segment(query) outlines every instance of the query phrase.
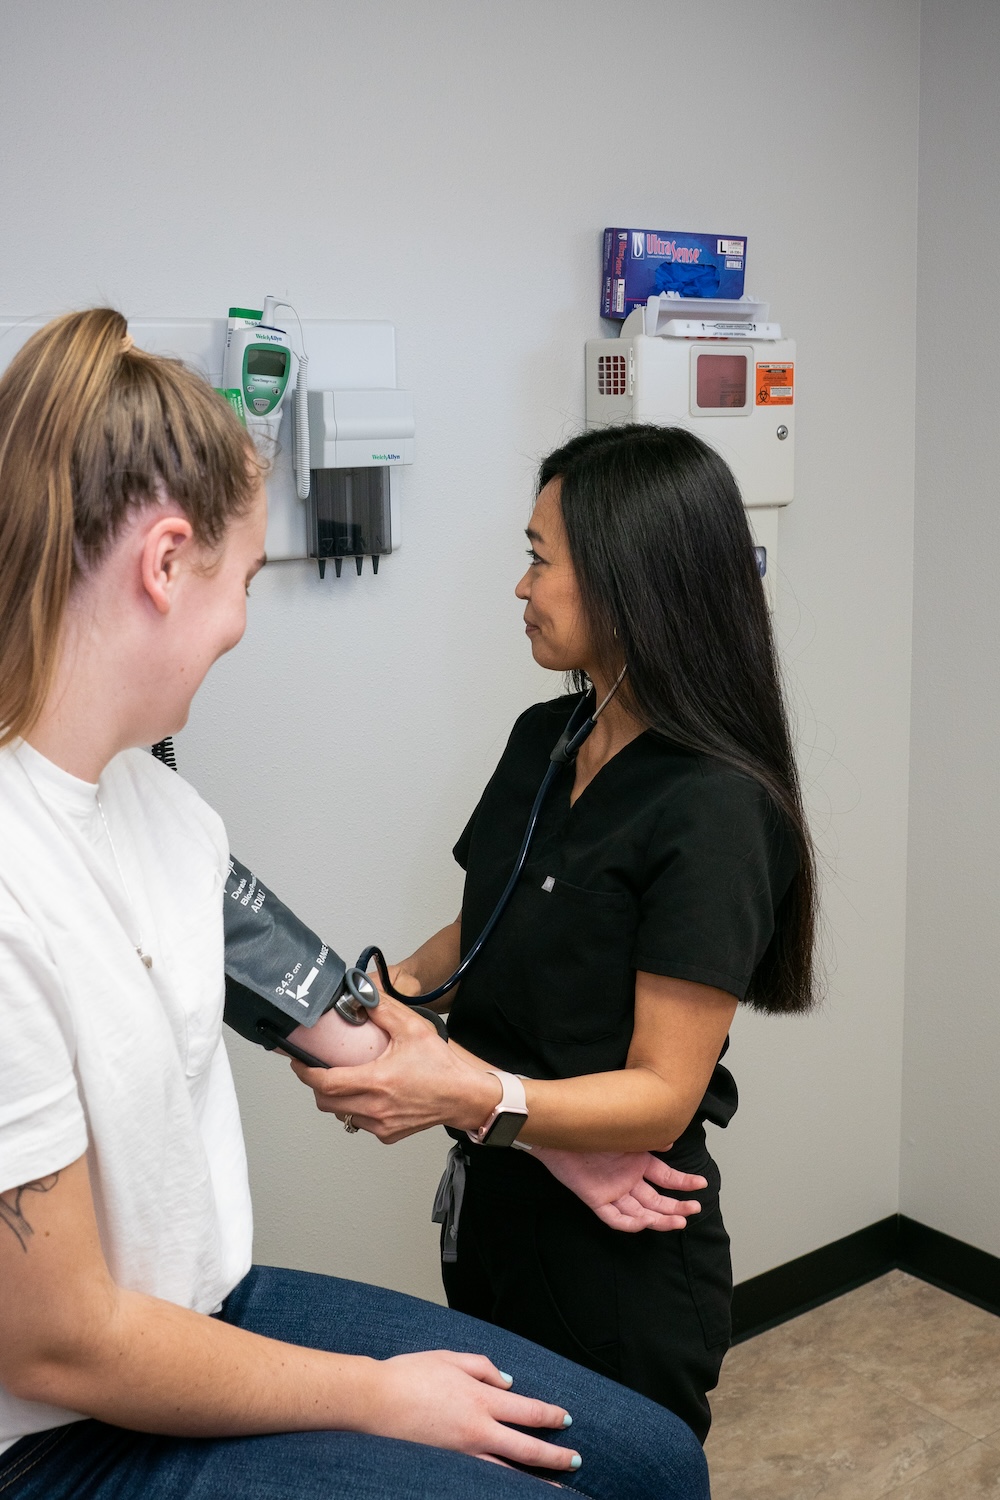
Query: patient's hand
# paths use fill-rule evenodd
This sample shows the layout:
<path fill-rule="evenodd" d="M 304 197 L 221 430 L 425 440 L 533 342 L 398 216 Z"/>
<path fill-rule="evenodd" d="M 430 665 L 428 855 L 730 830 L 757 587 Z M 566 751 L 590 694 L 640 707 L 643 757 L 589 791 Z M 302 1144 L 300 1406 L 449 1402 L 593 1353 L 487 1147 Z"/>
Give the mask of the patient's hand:
<path fill-rule="evenodd" d="M 532 1153 L 555 1177 L 572 1191 L 607 1225 L 623 1232 L 637 1232 L 644 1229 L 665 1230 L 683 1229 L 689 1216 L 700 1212 L 700 1204 L 694 1200 L 677 1201 L 656 1191 L 656 1186 L 676 1192 L 697 1191 L 707 1186 L 706 1178 L 674 1170 L 649 1152 L 609 1153 L 582 1153 L 536 1146 Z"/>

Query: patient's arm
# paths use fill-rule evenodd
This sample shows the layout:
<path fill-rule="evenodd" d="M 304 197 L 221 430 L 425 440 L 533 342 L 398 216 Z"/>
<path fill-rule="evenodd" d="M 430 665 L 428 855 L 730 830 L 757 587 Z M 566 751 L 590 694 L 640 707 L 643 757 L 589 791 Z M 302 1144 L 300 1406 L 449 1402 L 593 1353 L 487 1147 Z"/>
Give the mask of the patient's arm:
<path fill-rule="evenodd" d="M 86 1159 L 82 1157 L 64 1169 L 0 1192 L 0 1380 L 11 1395 L 60 1407 L 118 1426 L 144 1432 L 197 1438 L 330 1429 L 366 1432 L 554 1470 L 570 1470 L 573 1450 L 547 1443 L 523 1429 L 564 1429 L 565 1409 L 512 1393 L 509 1380 L 483 1356 L 438 1350 L 380 1360 L 318 1351 L 269 1339 L 175 1304 L 117 1286 L 106 1263 L 95 1214 Z"/>
<path fill-rule="evenodd" d="M 342 1017 L 336 1009 L 330 1008 L 310 1027 L 299 1026 L 289 1034 L 288 1040 L 329 1066 L 355 1066 L 373 1060 L 383 1052 L 388 1044 L 388 1037 L 384 1031 L 367 1020 L 361 1025 L 353 1025 Z"/>

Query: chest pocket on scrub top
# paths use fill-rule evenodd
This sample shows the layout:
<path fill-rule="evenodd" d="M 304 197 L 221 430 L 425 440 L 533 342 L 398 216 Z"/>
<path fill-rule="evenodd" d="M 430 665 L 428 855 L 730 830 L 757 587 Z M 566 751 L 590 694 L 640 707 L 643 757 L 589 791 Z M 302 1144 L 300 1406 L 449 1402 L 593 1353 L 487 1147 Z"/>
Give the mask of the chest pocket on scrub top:
<path fill-rule="evenodd" d="M 599 1042 L 623 1032 L 630 1037 L 634 1004 L 634 981 L 630 964 L 637 920 L 634 903 L 626 893 L 586 890 L 547 875 L 537 868 L 524 874 L 505 920 L 510 937 L 509 976 L 497 1004 L 508 1021 L 520 1029 L 546 1041 L 582 1044 Z"/>

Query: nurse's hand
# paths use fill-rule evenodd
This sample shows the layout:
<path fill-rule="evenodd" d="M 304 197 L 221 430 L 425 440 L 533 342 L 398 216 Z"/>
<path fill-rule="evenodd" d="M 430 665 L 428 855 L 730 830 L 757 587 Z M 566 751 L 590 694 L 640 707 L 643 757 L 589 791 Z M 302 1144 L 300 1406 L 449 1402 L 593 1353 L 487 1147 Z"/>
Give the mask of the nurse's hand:
<path fill-rule="evenodd" d="M 634 1233 L 644 1229 L 663 1230 L 683 1229 L 689 1216 L 700 1212 L 700 1204 L 693 1200 L 678 1201 L 656 1191 L 657 1187 L 674 1192 L 690 1192 L 705 1188 L 708 1182 L 702 1177 L 677 1171 L 647 1152 L 613 1153 L 579 1153 L 535 1146 L 533 1155 L 560 1181 L 582 1200 L 604 1223 L 617 1230 Z"/>
<path fill-rule="evenodd" d="M 387 969 L 391 985 L 402 994 L 415 997 L 421 994 L 421 986 L 416 977 L 412 974 L 401 964 L 390 964 Z M 374 982 L 378 984 L 377 975 L 372 972 L 371 976 Z"/>
<path fill-rule="evenodd" d="M 369 1021 L 389 1036 L 387 1048 L 375 1061 L 362 1065 L 317 1070 L 292 1059 L 291 1068 L 313 1090 L 318 1108 L 343 1120 L 349 1113 L 355 1126 L 368 1132 L 387 1145 L 423 1130 L 442 1123 L 464 1130 L 475 1130 L 486 1120 L 500 1100 L 502 1089 L 496 1075 L 468 1063 L 459 1048 L 449 1046 L 426 1019 L 384 994 L 377 1008 L 369 1014 Z"/>

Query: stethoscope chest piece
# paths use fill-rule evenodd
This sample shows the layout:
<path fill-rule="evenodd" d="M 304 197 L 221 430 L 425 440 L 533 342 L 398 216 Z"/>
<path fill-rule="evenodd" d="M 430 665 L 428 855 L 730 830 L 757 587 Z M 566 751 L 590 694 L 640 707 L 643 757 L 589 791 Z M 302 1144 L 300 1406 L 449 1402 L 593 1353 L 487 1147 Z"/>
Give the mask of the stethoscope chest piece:
<path fill-rule="evenodd" d="M 345 991 L 335 1003 L 335 1008 L 342 1018 L 353 1025 L 364 1025 L 367 1019 L 368 1012 L 378 1007 L 379 995 L 375 985 L 362 968 L 356 967 L 346 970 L 344 978 Z"/>

